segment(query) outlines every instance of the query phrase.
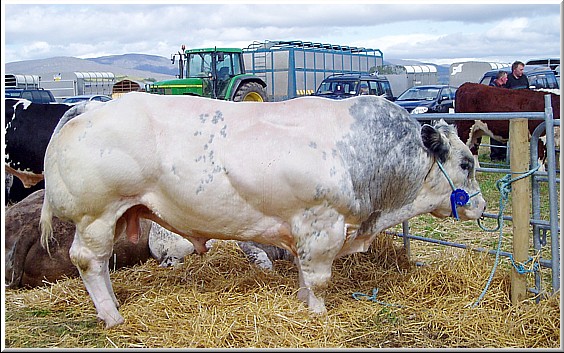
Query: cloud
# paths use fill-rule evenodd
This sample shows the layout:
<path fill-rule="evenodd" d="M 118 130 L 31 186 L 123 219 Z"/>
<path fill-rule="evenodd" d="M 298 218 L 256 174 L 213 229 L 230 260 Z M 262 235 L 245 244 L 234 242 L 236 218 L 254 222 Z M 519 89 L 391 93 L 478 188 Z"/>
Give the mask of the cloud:
<path fill-rule="evenodd" d="M 326 4 L 211 4 L 167 5 L 143 4 L 100 5 L 68 4 L 61 5 L 5 4 L 5 60 L 9 62 L 57 56 L 93 57 L 112 54 L 143 53 L 167 57 L 184 43 L 187 47 L 224 46 L 245 47 L 254 41 L 275 40 L 301 40 L 381 49 L 388 58 L 453 58 L 464 56 L 504 55 L 522 57 L 560 54 L 560 4 L 537 5 L 521 4 L 517 6 L 481 4 L 477 5 L 435 4 Z"/>

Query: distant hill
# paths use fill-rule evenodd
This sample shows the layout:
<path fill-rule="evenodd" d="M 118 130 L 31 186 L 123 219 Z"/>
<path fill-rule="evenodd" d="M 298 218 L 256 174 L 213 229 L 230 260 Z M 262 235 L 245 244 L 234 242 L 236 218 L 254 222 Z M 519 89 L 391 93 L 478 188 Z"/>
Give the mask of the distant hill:
<path fill-rule="evenodd" d="M 170 59 L 160 56 L 141 54 L 124 54 L 87 59 L 100 64 L 116 66 L 118 67 L 137 70 L 174 76 L 178 73 L 178 66 L 172 64 Z"/>
<path fill-rule="evenodd" d="M 170 59 L 153 55 L 135 54 L 126 54 L 124 55 L 109 56 L 87 59 L 81 59 L 73 57 L 56 57 L 44 59 L 22 61 L 6 63 L 5 68 L 6 74 L 38 75 L 45 79 L 58 72 L 110 72 L 119 78 L 125 78 L 142 81 L 149 80 L 162 80 L 174 78 L 176 71 L 175 66 L 171 64 Z"/>
<path fill-rule="evenodd" d="M 45 79 L 52 77 L 53 73 L 66 72 L 111 72 L 119 79 L 126 78 L 139 81 L 156 80 L 164 80 L 174 78 L 177 73 L 177 66 L 172 64 L 169 58 L 154 55 L 138 54 L 123 54 L 84 59 L 72 57 L 56 57 L 44 59 L 22 61 L 6 63 L 5 68 L 7 74 L 17 74 L 38 75 Z M 448 84 L 449 74 L 449 65 L 439 65 L 408 60 L 393 59 L 385 62 L 385 64 L 406 65 L 434 65 L 437 69 L 438 83 L 443 84 Z"/>

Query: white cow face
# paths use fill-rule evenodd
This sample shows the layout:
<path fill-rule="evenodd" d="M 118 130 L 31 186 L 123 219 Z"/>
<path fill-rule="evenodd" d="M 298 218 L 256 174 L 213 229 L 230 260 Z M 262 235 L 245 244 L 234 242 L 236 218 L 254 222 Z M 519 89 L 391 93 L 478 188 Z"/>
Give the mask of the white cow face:
<path fill-rule="evenodd" d="M 434 209 L 429 212 L 439 218 L 458 215 L 461 220 L 471 220 L 478 219 L 485 210 L 486 203 L 480 192 L 480 188 L 475 178 L 474 159 L 469 149 L 459 138 L 454 128 L 442 120 L 434 127 L 427 125 L 422 126 L 421 134 L 424 145 L 435 158 L 436 162 L 425 181 L 423 190 L 428 195 L 420 195 L 433 201 Z M 452 192 L 459 189 L 463 191 L 455 191 L 454 210 L 451 199 Z M 468 202 L 464 202 L 464 192 L 469 196 Z"/>

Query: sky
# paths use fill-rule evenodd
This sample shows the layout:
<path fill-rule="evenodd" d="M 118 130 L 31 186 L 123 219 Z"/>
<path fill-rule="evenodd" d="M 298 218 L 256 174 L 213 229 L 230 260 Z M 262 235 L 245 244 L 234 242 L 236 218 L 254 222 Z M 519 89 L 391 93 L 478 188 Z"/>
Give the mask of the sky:
<path fill-rule="evenodd" d="M 115 1 L 86 1 L 79 3 L 67 1 L 49 2 L 7 0 L 2 3 L 2 62 L 11 62 L 65 56 L 86 58 L 133 53 L 156 55 L 168 58 L 184 44 L 189 48 L 214 47 L 246 47 L 253 42 L 269 40 L 295 40 L 361 47 L 381 50 L 385 60 L 400 59 L 419 61 L 445 65 L 455 62 L 472 60 L 510 63 L 516 60 L 526 61 L 533 58 L 560 57 L 561 39 L 561 3 L 557 1 L 520 2 L 516 1 L 472 1 L 444 2 L 361 1 L 337 2 L 293 1 L 282 3 L 271 3 L 263 1 L 198 3 L 194 2 L 166 1 L 162 3 Z"/>

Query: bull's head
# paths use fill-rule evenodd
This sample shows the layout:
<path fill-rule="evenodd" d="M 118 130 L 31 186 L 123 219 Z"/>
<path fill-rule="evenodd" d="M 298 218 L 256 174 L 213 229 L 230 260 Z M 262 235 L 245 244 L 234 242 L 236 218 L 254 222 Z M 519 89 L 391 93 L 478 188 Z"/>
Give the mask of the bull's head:
<path fill-rule="evenodd" d="M 442 120 L 434 126 L 422 125 L 421 134 L 424 145 L 435 161 L 424 183 L 421 196 L 422 202 L 431 202 L 431 214 L 441 218 L 451 216 L 464 220 L 477 219 L 481 216 L 485 209 L 486 203 L 480 192 L 479 186 L 475 178 L 474 159 L 469 149 L 459 138 L 454 127 Z"/>

